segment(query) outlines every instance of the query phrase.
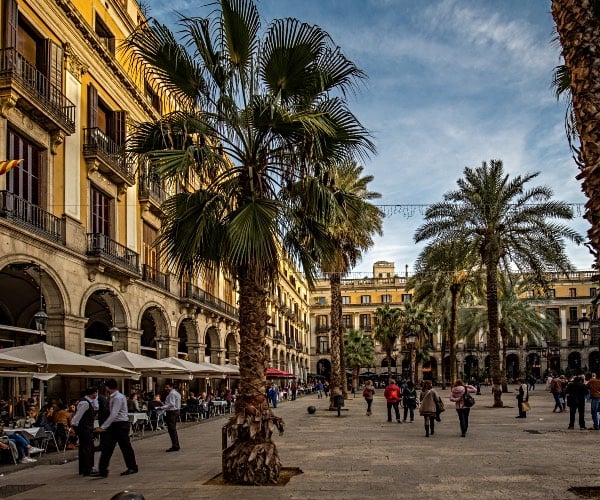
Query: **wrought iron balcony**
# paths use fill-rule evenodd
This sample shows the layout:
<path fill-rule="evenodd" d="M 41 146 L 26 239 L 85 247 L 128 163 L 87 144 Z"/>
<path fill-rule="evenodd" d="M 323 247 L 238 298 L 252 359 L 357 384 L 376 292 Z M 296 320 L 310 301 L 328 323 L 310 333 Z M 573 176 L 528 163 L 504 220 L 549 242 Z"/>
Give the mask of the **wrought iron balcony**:
<path fill-rule="evenodd" d="M 124 274 L 128 276 L 139 276 L 139 254 L 132 250 L 122 245 L 103 234 L 99 233 L 87 233 L 87 247 L 88 263 L 95 264 L 107 268 L 108 273 Z"/>
<path fill-rule="evenodd" d="M 106 175 L 116 184 L 123 184 L 131 186 L 135 183 L 134 166 L 122 155 L 121 147 L 98 127 L 84 129 L 84 134 L 83 155 L 90 171 L 99 170 Z"/>
<path fill-rule="evenodd" d="M 75 114 L 76 106 L 63 94 L 61 90 L 14 48 L 0 49 L 0 96 L 16 102 L 16 106 L 24 111 L 49 131 L 55 131 L 59 130 L 69 135 L 75 132 Z"/>
<path fill-rule="evenodd" d="M 161 185 L 159 181 L 149 179 L 147 176 L 140 176 L 138 179 L 138 199 L 141 204 L 147 203 L 151 211 L 159 215 L 162 213 L 161 206 L 168 196 L 167 192 Z"/>
<path fill-rule="evenodd" d="M 318 324 L 316 328 L 317 333 L 322 333 L 327 332 L 331 329 L 330 328 L 328 324 Z"/>
<path fill-rule="evenodd" d="M 207 306 L 217 312 L 223 313 L 234 319 L 239 319 L 238 309 L 224 301 L 218 298 L 198 287 L 186 281 L 183 288 L 183 297 Z"/>
<path fill-rule="evenodd" d="M 50 213 L 20 197 L 3 189 L 0 193 L 0 216 L 37 234 L 51 240 L 64 243 L 64 221 Z"/>
<path fill-rule="evenodd" d="M 328 346 L 326 347 L 318 347 L 316 350 L 316 354 L 330 354 L 330 347 Z"/>
<path fill-rule="evenodd" d="M 163 273 L 156 269 L 146 264 L 144 264 L 142 268 L 142 279 L 145 281 L 163 289 L 170 292 L 170 277 L 168 273 Z"/>

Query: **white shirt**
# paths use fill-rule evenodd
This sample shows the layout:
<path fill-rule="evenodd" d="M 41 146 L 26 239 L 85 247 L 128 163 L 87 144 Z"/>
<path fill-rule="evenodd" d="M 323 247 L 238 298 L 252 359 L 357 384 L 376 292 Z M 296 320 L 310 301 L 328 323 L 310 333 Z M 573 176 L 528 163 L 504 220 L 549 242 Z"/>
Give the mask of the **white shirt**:
<path fill-rule="evenodd" d="M 125 396 L 117 390 L 112 394 L 110 396 L 109 402 L 110 414 L 106 420 L 101 426 L 105 430 L 114 422 L 129 422 L 128 410 L 127 409 L 127 400 Z"/>
<path fill-rule="evenodd" d="M 173 387 L 167 395 L 165 399 L 165 405 L 162 407 L 167 411 L 179 411 L 181 407 L 181 395 Z"/>

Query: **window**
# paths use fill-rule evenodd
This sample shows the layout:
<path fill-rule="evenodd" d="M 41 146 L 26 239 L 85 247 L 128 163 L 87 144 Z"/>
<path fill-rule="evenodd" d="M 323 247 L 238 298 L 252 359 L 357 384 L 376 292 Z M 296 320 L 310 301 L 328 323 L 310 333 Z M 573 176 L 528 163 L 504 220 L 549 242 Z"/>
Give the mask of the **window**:
<path fill-rule="evenodd" d="M 99 98 L 97 90 L 92 84 L 89 84 L 87 94 L 87 124 L 91 134 L 86 140 L 92 140 L 107 153 L 112 154 L 117 153 L 119 147 L 123 145 L 125 141 L 126 131 L 126 111 L 114 111 Z"/>
<path fill-rule="evenodd" d="M 96 34 L 99 38 L 102 44 L 111 54 L 115 55 L 115 38 L 107 26 L 98 15 L 96 15 L 95 22 L 95 30 Z"/>
<path fill-rule="evenodd" d="M 346 328 L 352 328 L 352 315 L 348 314 L 346 315 L 342 315 L 342 326 Z"/>
<path fill-rule="evenodd" d="M 576 307 L 569 307 L 569 321 L 577 321 L 578 319 L 578 308 Z"/>
<path fill-rule="evenodd" d="M 389 294 L 385 294 L 381 296 L 381 302 L 384 303 L 391 303 L 391 295 Z"/>
<path fill-rule="evenodd" d="M 43 157 L 40 149 L 26 139 L 9 129 L 7 135 L 7 158 L 14 159 L 23 159 L 23 162 L 18 167 L 11 170 L 6 176 L 7 190 L 17 196 L 36 206 L 40 206 L 40 186 L 41 166 Z"/>
<path fill-rule="evenodd" d="M 554 289 L 548 289 L 548 297 L 553 298 L 557 297 L 556 296 L 556 290 Z"/>
<path fill-rule="evenodd" d="M 154 269 L 159 269 L 159 261 L 157 248 L 154 244 L 158 237 L 158 230 L 145 223 L 143 225 L 143 240 L 142 244 L 143 256 L 143 263 Z"/>
<path fill-rule="evenodd" d="M 329 341 L 328 337 L 324 336 L 322 336 L 318 338 L 319 353 L 323 354 L 329 352 Z"/>
<path fill-rule="evenodd" d="M 91 189 L 91 233 L 103 235 L 111 238 L 111 199 L 106 195 L 93 186 Z"/>
<path fill-rule="evenodd" d="M 341 299 L 342 299 L 342 303 L 343 305 L 347 305 L 351 304 L 351 300 L 350 296 L 342 296 Z"/>
<path fill-rule="evenodd" d="M 361 304 L 370 304 L 371 302 L 371 296 L 369 295 L 362 295 L 361 298 Z"/>
<path fill-rule="evenodd" d="M 366 331 L 370 331 L 371 329 L 371 315 L 369 314 L 361 314 L 360 317 L 360 329 L 362 329 Z"/>
<path fill-rule="evenodd" d="M 569 331 L 569 343 L 570 345 L 574 345 L 578 344 L 579 340 L 579 332 L 578 328 L 570 328 Z"/>
<path fill-rule="evenodd" d="M 572 298 L 576 298 L 577 296 L 577 292 L 576 288 L 569 288 L 569 297 Z"/>
<path fill-rule="evenodd" d="M 402 302 L 404 303 L 411 302 L 412 296 L 412 294 L 402 294 Z"/>
<path fill-rule="evenodd" d="M 321 315 L 317 316 L 317 325 L 319 329 L 327 329 L 328 327 L 328 316 L 326 315 Z"/>
<path fill-rule="evenodd" d="M 145 85 L 145 95 L 147 100 L 155 110 L 159 113 L 161 113 L 161 104 L 160 99 L 158 93 L 154 91 L 150 84 L 146 80 Z M 284 273 L 287 279 L 287 272 Z"/>
<path fill-rule="evenodd" d="M 595 287 L 591 287 L 593 288 L 590 288 L 590 292 L 589 293 L 590 297 L 595 297 L 597 294 L 597 289 Z"/>

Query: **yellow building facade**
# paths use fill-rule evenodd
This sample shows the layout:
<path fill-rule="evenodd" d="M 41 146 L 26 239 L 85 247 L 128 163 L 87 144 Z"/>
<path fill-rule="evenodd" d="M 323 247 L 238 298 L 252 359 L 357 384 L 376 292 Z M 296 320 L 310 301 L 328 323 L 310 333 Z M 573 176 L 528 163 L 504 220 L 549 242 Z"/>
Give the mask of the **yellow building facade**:
<path fill-rule="evenodd" d="M 555 320 L 557 327 L 556 340 L 538 343 L 528 341 L 526 333 L 522 339 L 509 342 L 505 364 L 508 379 L 514 379 L 521 374 L 530 374 L 540 378 L 548 372 L 560 373 L 584 372 L 589 371 L 600 373 L 600 357 L 599 348 L 600 328 L 592 311 L 591 303 L 597 292 L 597 283 L 593 281 L 594 271 L 577 271 L 567 275 L 560 273 L 553 274 L 548 298 L 537 300 L 531 304 L 539 313 Z M 367 333 L 374 333 L 374 315 L 377 308 L 387 304 L 391 307 L 399 307 L 412 300 L 412 291 L 407 288 L 408 270 L 397 273 L 393 262 L 378 261 L 373 264 L 373 273 L 360 275 L 356 273 L 342 281 L 342 324 L 347 329 L 360 329 Z M 328 280 L 320 280 L 311 296 L 311 372 L 327 377 L 331 369 L 330 356 L 330 293 Z M 483 378 L 489 371 L 489 358 L 484 331 L 472 342 L 459 341 L 457 351 L 458 374 L 468 379 L 474 376 Z M 431 356 L 429 361 L 419 366 L 418 380 L 429 379 L 441 381 L 442 336 L 440 330 L 432 334 Z M 393 354 L 391 372 L 407 377 L 409 372 L 408 354 L 405 343 L 399 339 Z M 362 372 L 371 375 L 388 374 L 385 354 L 376 342 L 375 347 L 377 360 L 375 366 L 363 367 Z M 589 329 L 584 333 L 580 327 L 580 319 L 586 315 L 592 319 Z M 446 379 L 449 380 L 449 356 L 446 350 Z"/>
<path fill-rule="evenodd" d="M 223 364 L 237 364 L 239 346 L 236 284 L 222 273 L 188 281 L 171 273 L 154 245 L 160 229 L 160 206 L 170 192 L 132 159 L 119 155 L 134 123 L 157 119 L 170 102 L 128 64 L 121 48 L 122 42 L 146 18 L 136 0 L 0 0 L 2 34 L 0 53 L 0 160 L 24 159 L 20 166 L 0 177 L 0 348 L 41 341 L 89 356 L 120 349 L 157 357 L 177 356 Z M 299 281 L 284 263 L 280 295 L 305 323 L 283 313 L 276 299 L 272 304 L 277 331 L 291 332 L 287 343 L 269 339 L 269 358 L 302 376 L 309 366 L 306 285 L 296 286 Z M 39 311 L 48 316 L 44 332 L 37 331 L 34 317 Z"/>

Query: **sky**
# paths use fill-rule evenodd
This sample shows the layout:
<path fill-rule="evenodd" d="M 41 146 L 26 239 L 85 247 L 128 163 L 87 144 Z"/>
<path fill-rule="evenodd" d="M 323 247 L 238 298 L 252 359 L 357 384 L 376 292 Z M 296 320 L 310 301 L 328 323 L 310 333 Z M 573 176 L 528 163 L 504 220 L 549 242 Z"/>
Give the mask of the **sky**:
<path fill-rule="evenodd" d="M 556 101 L 551 88 L 553 68 L 560 63 L 560 48 L 554 40 L 554 27 L 548 0 L 256 0 L 264 27 L 274 18 L 293 17 L 326 30 L 345 55 L 369 77 L 349 99 L 350 108 L 370 132 L 377 148 L 376 154 L 363 163 L 364 173 L 375 176 L 370 188 L 382 195 L 376 204 L 404 206 L 386 211 L 382 237 L 376 237 L 374 246 L 366 252 L 354 272 L 371 274 L 374 261 L 394 261 L 398 273 L 410 272 L 424 244 L 414 244 L 415 231 L 423 222 L 424 209 L 407 205 L 425 205 L 442 200 L 444 194 L 454 189 L 465 167 L 477 168 L 484 161 L 500 159 L 510 176 L 536 172 L 540 173 L 529 185 L 546 185 L 552 188 L 555 199 L 575 204 L 573 221 L 565 222 L 585 237 L 589 225 L 583 218 L 583 205 L 586 200 L 575 177 L 578 171 L 569 150 L 564 128 L 565 103 Z M 149 15 L 169 24 L 173 23 L 175 11 L 188 15 L 207 15 L 206 0 L 143 0 L 149 8 Z M 593 260 L 586 247 L 568 243 L 567 252 L 577 269 L 591 269 Z"/>

